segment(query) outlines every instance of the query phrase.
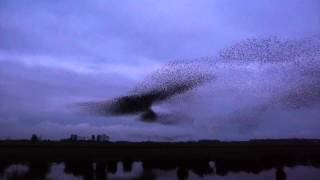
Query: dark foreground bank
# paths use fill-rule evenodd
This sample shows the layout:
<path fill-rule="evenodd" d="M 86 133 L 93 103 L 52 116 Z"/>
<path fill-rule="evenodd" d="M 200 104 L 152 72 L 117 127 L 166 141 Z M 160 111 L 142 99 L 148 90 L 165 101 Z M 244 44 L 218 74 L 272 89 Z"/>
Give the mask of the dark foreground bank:
<path fill-rule="evenodd" d="M 122 163 L 122 171 L 127 172 L 132 171 L 135 162 L 141 163 L 143 170 L 140 174 L 129 179 L 156 179 L 155 170 L 176 170 L 176 179 L 187 179 L 190 173 L 195 174 L 200 177 L 207 175 L 211 175 L 224 176 L 231 172 L 234 173 L 244 172 L 257 174 L 264 171 L 275 169 L 275 175 L 276 179 L 286 179 L 284 167 L 307 166 L 320 168 L 320 140 L 251 140 L 253 141 L 231 142 L 210 141 L 188 142 L 176 142 L 172 143 L 166 142 L 99 142 L 73 142 L 43 141 L 39 142 L 21 141 L 0 141 L 0 176 L 12 164 L 23 164 L 28 165 L 28 171 L 18 177 L 22 179 L 44 179 L 50 168 L 51 164 L 64 163 L 64 172 L 87 179 L 107 179 L 108 173 L 117 173 L 118 163 Z"/>

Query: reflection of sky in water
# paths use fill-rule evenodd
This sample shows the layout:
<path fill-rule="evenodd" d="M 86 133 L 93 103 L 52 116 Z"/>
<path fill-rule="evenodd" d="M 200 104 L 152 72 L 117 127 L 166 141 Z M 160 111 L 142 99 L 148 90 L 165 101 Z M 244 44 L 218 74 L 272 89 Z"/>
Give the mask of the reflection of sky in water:
<path fill-rule="evenodd" d="M 123 163 L 118 162 L 117 165 L 117 169 L 116 173 L 112 174 L 108 173 L 108 178 L 111 179 L 115 179 L 119 178 L 124 179 L 130 179 L 130 178 L 139 176 L 139 173 L 143 172 L 142 162 L 134 162 L 132 165 L 132 170 L 129 172 L 124 172 L 124 170 L 122 164 Z"/>
<path fill-rule="evenodd" d="M 51 167 L 50 172 L 47 177 L 48 177 L 48 179 L 71 180 L 80 180 L 83 178 L 75 176 L 74 175 L 66 174 L 64 171 L 64 165 L 63 163 L 57 164 L 54 163 Z"/>
<path fill-rule="evenodd" d="M 188 180 L 207 179 L 224 180 L 228 179 L 229 180 L 243 179 L 250 180 L 254 180 L 258 179 L 263 180 L 277 179 L 275 174 L 276 170 L 274 167 L 273 169 L 264 171 L 258 174 L 249 173 L 243 172 L 237 172 L 239 173 L 231 172 L 224 176 L 220 176 L 212 174 L 201 177 L 197 175 L 190 171 L 189 172 Z M 319 180 L 320 174 L 320 170 L 319 168 L 304 166 L 298 166 L 293 168 L 289 167 L 285 167 L 284 170 L 286 174 L 286 180 L 299 180 L 303 179 L 314 180 Z M 142 177 L 141 174 L 144 172 L 143 167 L 141 162 L 134 162 L 132 166 L 132 170 L 129 172 L 125 172 L 123 168 L 123 164 L 119 162 L 117 164 L 117 171 L 114 173 L 107 173 L 107 179 L 112 179 L 117 180 L 122 179 L 138 179 Z M 50 167 L 50 172 L 46 175 L 46 179 L 55 180 L 80 180 L 84 178 L 80 176 L 76 176 L 64 172 L 65 167 L 64 163 L 53 163 Z M 0 176 L 0 180 L 11 179 L 21 179 L 22 176 L 29 171 L 29 167 L 24 164 L 13 164 L 6 168 Z M 153 177 L 158 180 L 177 179 L 177 170 L 152 170 Z M 210 166 L 214 168 L 214 163 L 211 161 Z"/>

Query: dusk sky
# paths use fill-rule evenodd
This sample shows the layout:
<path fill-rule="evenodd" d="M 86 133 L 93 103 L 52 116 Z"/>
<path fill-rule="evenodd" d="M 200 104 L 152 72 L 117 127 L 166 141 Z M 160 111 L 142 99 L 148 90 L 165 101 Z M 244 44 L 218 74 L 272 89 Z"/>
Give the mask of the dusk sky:
<path fill-rule="evenodd" d="M 236 140 L 259 138 L 320 138 L 320 0 L 228 0 L 172 1 L 168 0 L 112 1 L 97 0 L 83 1 L 54 1 L 0 0 L 0 138 L 29 138 L 34 132 L 44 138 L 56 139 L 68 137 L 71 133 L 86 136 L 93 134 L 107 134 L 114 140 L 163 140 L 167 141 L 209 139 Z M 216 78 L 193 89 L 154 106 L 154 110 L 173 123 L 165 123 L 161 120 L 154 122 L 141 122 L 138 115 L 116 116 L 94 116 L 82 112 L 74 105 L 80 102 L 108 100 L 125 95 L 134 90 L 142 91 L 145 84 L 152 86 L 155 80 L 175 77 L 181 80 L 181 75 L 205 71 Z M 172 76 L 161 73 L 166 68 L 170 69 Z M 178 61 L 176 67 L 171 64 Z"/>

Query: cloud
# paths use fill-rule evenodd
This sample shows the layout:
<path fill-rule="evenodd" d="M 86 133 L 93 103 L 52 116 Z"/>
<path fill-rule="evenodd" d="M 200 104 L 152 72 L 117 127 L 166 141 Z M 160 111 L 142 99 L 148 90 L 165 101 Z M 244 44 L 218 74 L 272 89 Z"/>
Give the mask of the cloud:
<path fill-rule="evenodd" d="M 7 62 L 11 61 L 19 63 L 29 67 L 39 67 L 48 68 L 61 69 L 64 71 L 69 71 L 80 74 L 106 74 L 108 75 L 113 74 L 119 76 L 124 76 L 133 80 L 136 80 L 148 74 L 160 66 L 159 63 L 149 60 L 145 59 L 143 63 L 138 63 L 134 66 L 129 64 L 121 63 L 114 62 L 116 63 L 108 62 L 94 63 L 77 61 L 74 57 L 66 57 L 62 56 L 58 57 L 51 56 L 37 55 L 32 55 L 17 53 L 9 53 L 3 52 L 0 56 L 0 62 Z M 148 69 L 145 69 L 145 66 L 148 66 Z"/>
<path fill-rule="evenodd" d="M 279 129 L 284 128 L 282 133 L 272 131 L 268 132 L 265 128 L 275 124 L 275 120 L 289 123 L 290 114 L 294 113 L 306 119 L 300 123 L 305 124 L 314 123 L 314 126 L 306 126 L 296 133 L 300 136 L 302 132 L 309 132 L 304 136 L 311 137 L 318 136 L 315 130 L 318 126 L 317 120 L 310 113 L 310 109 L 314 112 L 318 111 L 319 100 L 317 94 L 319 87 L 318 65 L 319 59 L 317 55 L 318 50 L 317 41 L 287 41 L 297 45 L 295 49 L 299 54 L 290 60 L 276 60 L 272 61 L 260 60 L 261 53 L 256 53 L 253 60 L 245 57 L 261 51 L 260 49 L 250 51 L 246 54 L 241 53 L 241 59 L 237 60 L 237 56 L 233 57 L 233 61 L 219 60 L 220 56 L 215 59 L 210 59 L 198 61 L 169 63 L 159 70 L 149 76 L 132 91 L 129 90 L 136 85 L 136 81 L 132 80 L 125 75 L 115 77 L 113 73 L 83 73 L 60 67 L 36 65 L 31 66 L 24 62 L 16 60 L 12 62 L 2 60 L 0 70 L 1 76 L 1 114 L 3 126 L 18 134 L 25 134 L 30 131 L 42 132 L 38 125 L 54 124 L 79 129 L 81 124 L 86 124 L 82 132 L 90 132 L 99 131 L 97 125 L 109 127 L 118 126 L 129 126 L 138 130 L 147 137 L 150 132 L 146 130 L 151 127 L 157 129 L 155 125 L 148 125 L 134 121 L 135 117 L 107 118 L 89 117 L 69 112 L 67 105 L 86 100 L 98 100 L 109 99 L 129 93 L 144 93 L 171 82 L 191 80 L 199 75 L 208 73 L 214 76 L 215 80 L 190 93 L 194 93 L 190 100 L 185 99 L 189 94 L 178 96 L 167 102 L 163 102 L 155 107 L 156 110 L 164 110 L 164 114 L 159 117 L 164 122 L 154 136 L 160 137 L 164 127 L 169 126 L 172 131 L 177 130 L 172 136 L 177 137 L 184 135 L 195 138 L 203 138 L 214 137 L 224 139 L 256 137 L 268 137 L 276 135 L 280 137 L 291 136 L 295 134 L 289 129 L 296 128 L 298 123 L 296 119 L 293 127 L 281 123 Z M 278 43 L 277 48 L 273 48 L 269 41 L 260 40 L 260 45 L 266 42 L 270 48 L 269 52 L 274 50 L 278 52 L 278 48 L 282 49 L 282 53 L 286 53 L 287 48 L 286 44 Z M 106 131 L 116 136 L 120 131 L 124 134 L 121 138 L 129 135 L 131 131 L 119 128 L 111 130 L 107 127 Z M 299 51 L 300 47 L 307 47 L 304 43 L 311 44 L 306 51 Z M 300 109 L 291 109 L 291 104 L 299 104 Z M 179 118 L 178 124 L 170 124 L 173 118 Z M 232 47 L 243 47 L 241 43 Z M 251 47 L 247 42 L 253 41 L 247 41 L 244 45 Z M 16 128 L 12 129 L 13 124 L 17 124 Z M 192 133 L 187 133 L 192 127 Z M 173 115 L 169 119 L 168 114 Z M 278 56 L 282 58 L 282 54 Z"/>
<path fill-rule="evenodd" d="M 82 2 L 73 1 L 54 3 L 48 1 L 31 4 L 27 1 L 1 1 L 1 17 L 7 17 L 0 19 L 1 33 L 5 39 L 0 42 L 0 48 L 12 52 L 21 52 L 34 54 L 67 55 L 79 57 L 85 61 L 89 59 L 96 62 L 103 61 L 122 61 L 134 63 L 138 61 L 135 57 L 142 57 L 166 62 L 173 59 L 188 58 L 194 58 L 211 55 L 227 45 L 245 38 L 274 35 L 289 37 L 296 37 L 319 32 L 319 1 L 311 0 L 302 4 L 298 1 L 263 1 L 259 2 L 250 1 L 245 4 L 239 2 L 223 1 L 201 1 L 197 2 L 187 1 L 170 1 L 154 2 L 144 1 L 137 3 L 126 1 L 119 4 L 115 1 L 104 2 L 100 1 Z"/>
<path fill-rule="evenodd" d="M 302 3 L 298 0 L 270 1 L 258 1 L 250 0 L 245 3 L 230 1 L 143 1 L 139 2 L 95 1 L 82 2 L 74 1 L 40 2 L 1 0 L 0 5 L 0 97 L 1 137 L 17 134 L 24 136 L 33 132 L 41 132 L 44 136 L 59 137 L 54 132 L 48 133 L 50 129 L 68 127 L 65 132 L 86 124 L 85 132 L 99 131 L 99 127 L 118 126 L 109 135 L 122 134 L 121 138 L 129 138 L 131 134 L 121 130 L 128 126 L 136 129 L 135 140 L 150 136 L 154 138 L 166 135 L 174 137 L 205 138 L 238 139 L 257 137 L 290 137 L 296 135 L 300 137 L 319 137 L 317 116 L 319 100 L 319 47 L 312 35 L 320 33 L 319 15 L 319 0 L 312 0 Z M 76 115 L 66 110 L 65 106 L 70 103 L 91 100 L 109 99 L 127 94 L 136 86 L 139 91 L 148 91 L 152 87 L 157 86 L 157 81 L 147 87 L 143 82 L 150 82 L 148 75 L 169 62 L 189 59 L 193 62 L 186 68 L 198 66 L 214 73 L 216 78 L 214 83 L 208 83 L 194 90 L 157 105 L 153 108 L 170 120 L 166 115 L 171 114 L 182 120 L 177 124 L 148 124 L 135 121 L 138 117 L 97 118 Z M 303 121 L 296 119 L 290 125 L 291 113 L 298 115 Z M 240 56 L 229 52 L 240 52 L 242 48 L 247 54 Z M 184 79 L 191 77 L 186 74 L 181 74 Z M 216 57 L 222 48 L 222 57 Z M 212 57 L 205 60 L 197 57 Z M 153 135 L 149 128 L 157 132 Z M 281 38 L 264 38 L 269 36 Z M 276 123 L 278 128 L 272 128 Z"/>

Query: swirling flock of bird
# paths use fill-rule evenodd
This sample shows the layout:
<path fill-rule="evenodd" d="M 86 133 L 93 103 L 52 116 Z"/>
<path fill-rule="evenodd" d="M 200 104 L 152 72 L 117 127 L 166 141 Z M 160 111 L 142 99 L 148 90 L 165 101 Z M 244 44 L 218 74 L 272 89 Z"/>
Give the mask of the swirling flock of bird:
<path fill-rule="evenodd" d="M 220 77 L 214 72 L 214 68 L 208 68 L 208 66 L 215 66 L 220 63 L 226 66 L 239 65 L 247 67 L 252 63 L 263 65 L 264 64 L 271 64 L 281 67 L 282 65 L 285 70 L 294 69 L 286 75 L 289 86 L 282 91 L 277 92 L 273 96 L 272 103 L 280 103 L 292 108 L 297 108 L 316 104 L 320 104 L 320 36 L 316 35 L 311 37 L 294 40 L 285 40 L 275 37 L 260 39 L 248 39 L 221 50 L 216 57 L 210 58 L 206 60 L 183 61 L 168 63 L 145 79 L 139 84 L 124 96 L 98 102 L 86 102 L 78 104 L 86 111 L 89 111 L 95 115 L 110 116 L 129 115 L 140 114 L 140 120 L 148 122 L 156 122 L 160 118 L 157 112 L 152 109 L 154 105 L 164 102 L 180 94 L 186 93 L 206 83 L 213 82 Z"/>

